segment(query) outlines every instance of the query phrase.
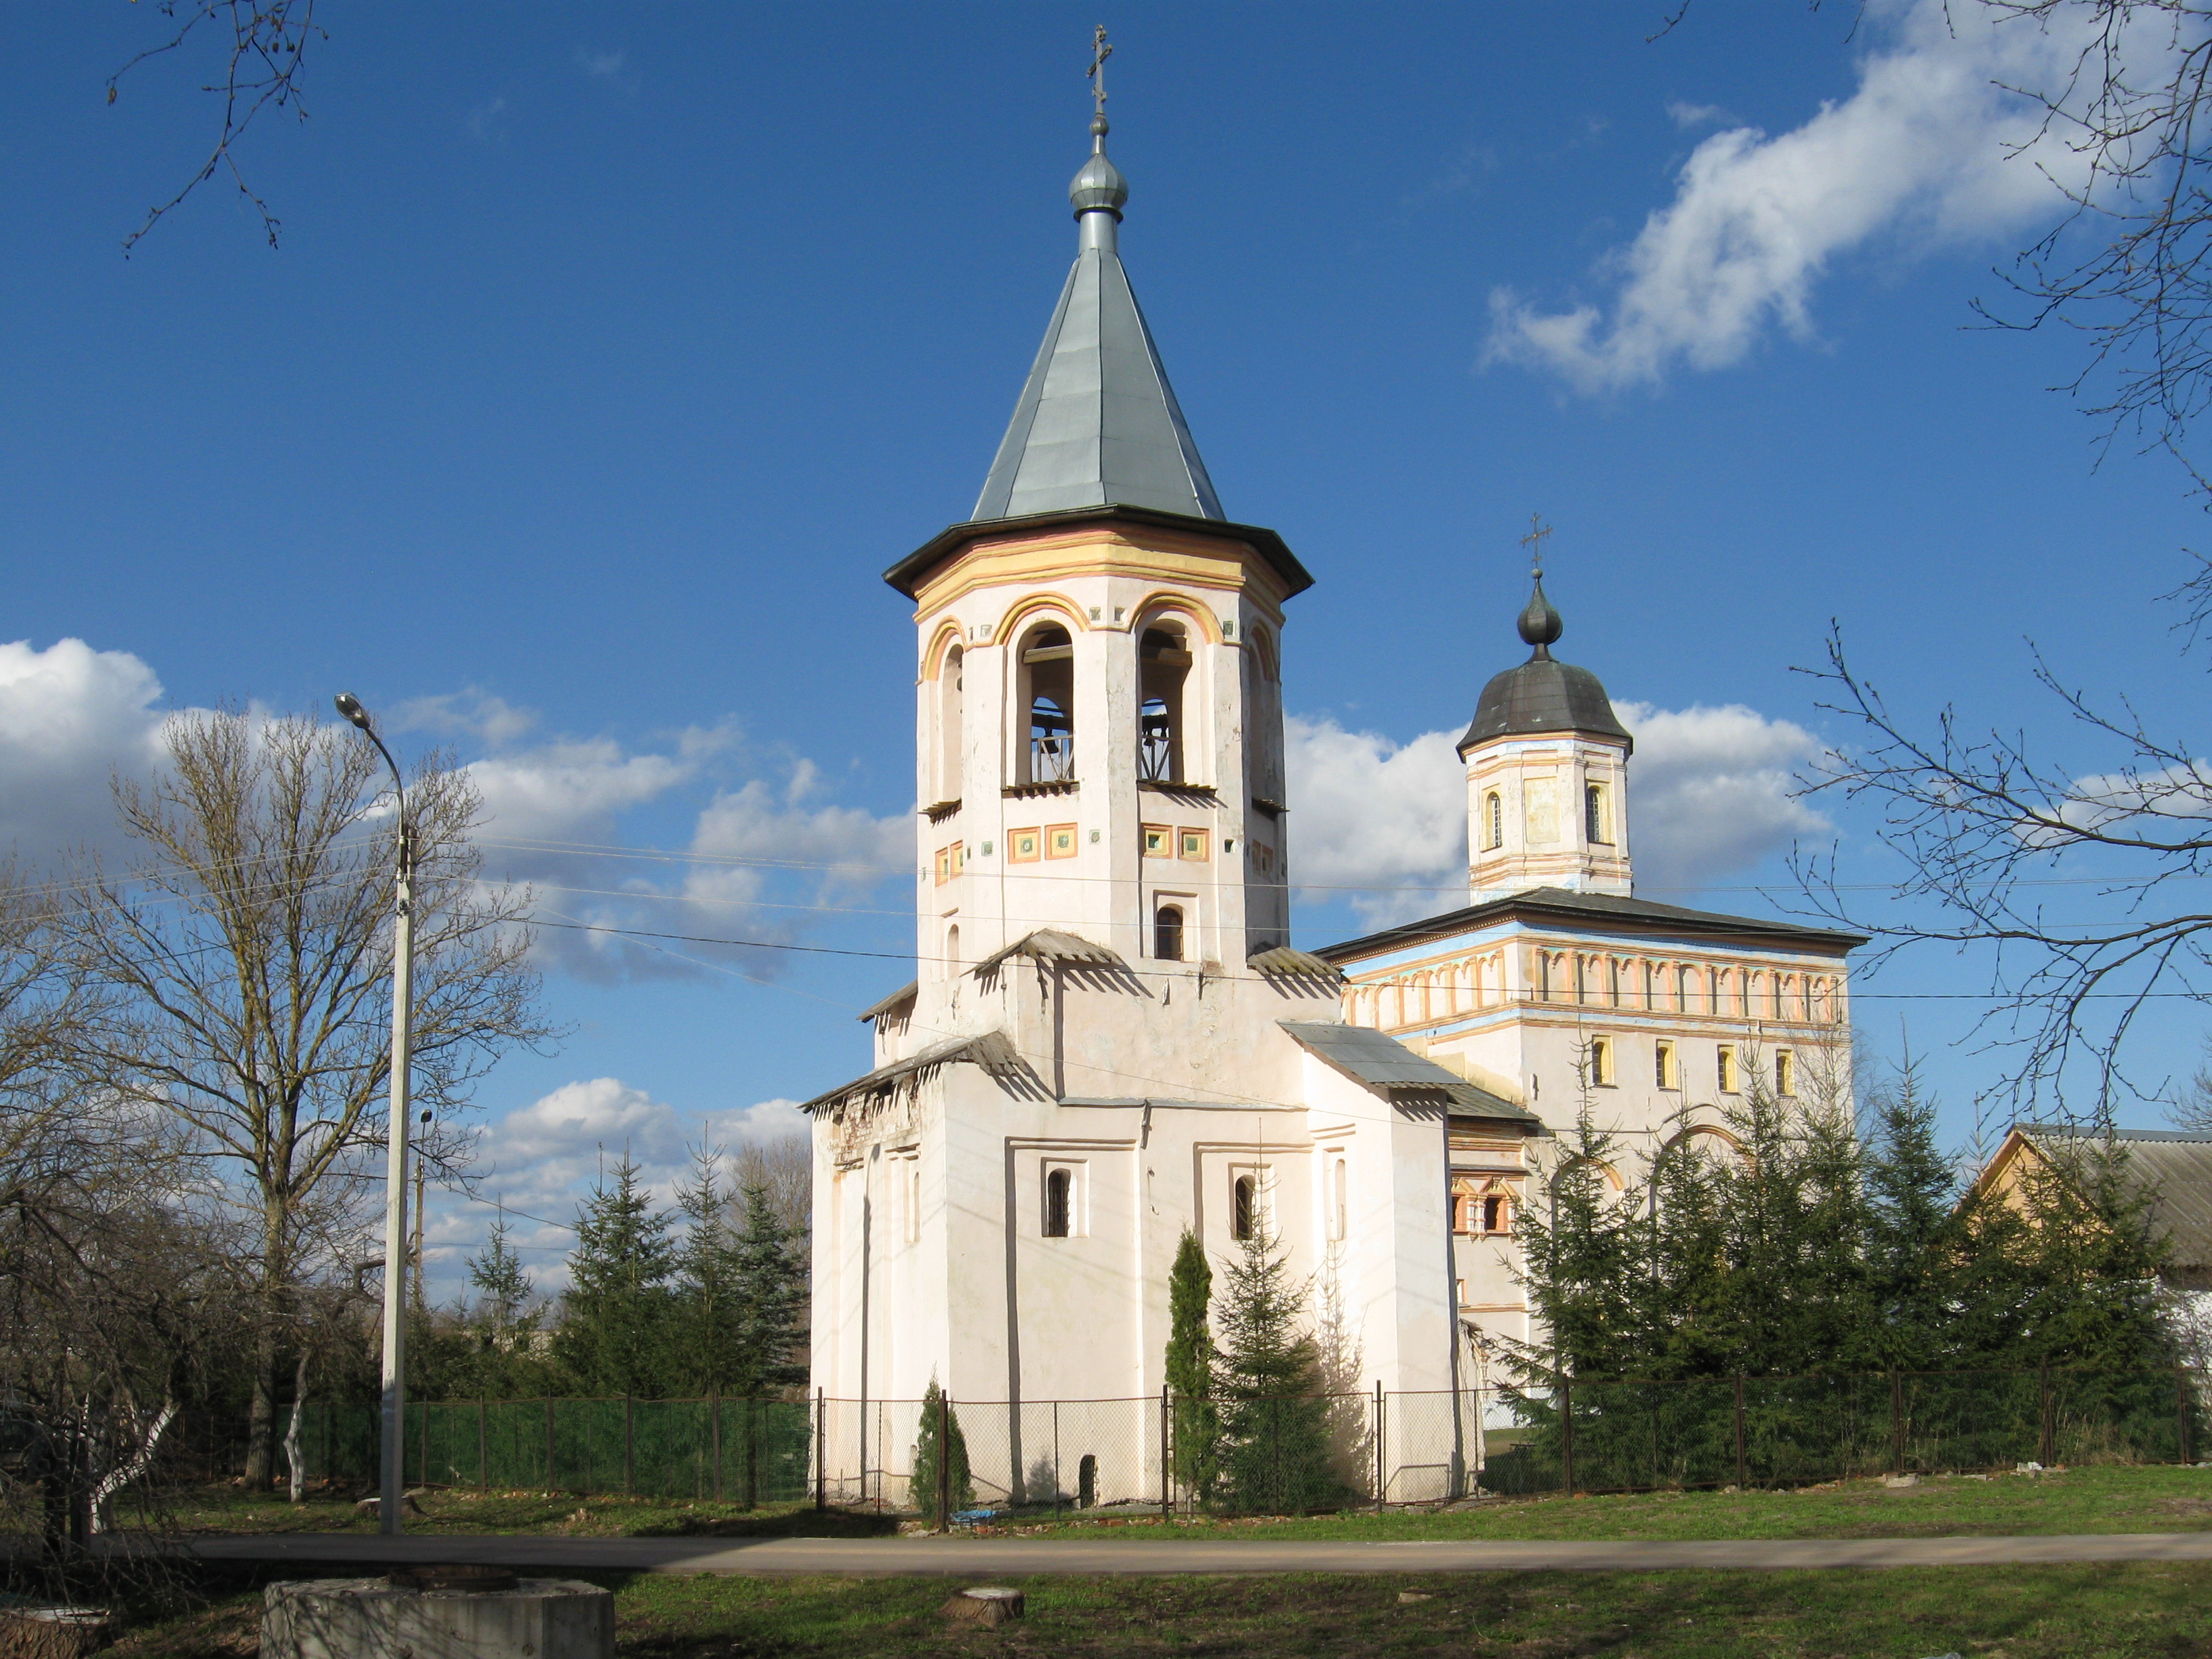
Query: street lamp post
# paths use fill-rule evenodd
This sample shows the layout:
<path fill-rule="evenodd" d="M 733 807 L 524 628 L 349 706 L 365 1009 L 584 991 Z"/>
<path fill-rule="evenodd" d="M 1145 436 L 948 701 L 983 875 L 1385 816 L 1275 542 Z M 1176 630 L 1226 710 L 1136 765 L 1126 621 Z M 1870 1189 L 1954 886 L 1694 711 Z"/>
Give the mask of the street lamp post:
<path fill-rule="evenodd" d="M 334 699 L 338 712 L 373 742 L 392 774 L 399 815 L 393 947 L 392 1026 L 390 1067 L 385 1239 L 379 1515 L 380 1533 L 392 1535 L 401 1534 L 404 1493 L 404 1426 L 407 1216 L 407 1152 L 411 1052 L 411 1000 L 414 846 L 401 774 L 391 754 L 375 732 L 368 713 L 351 693 L 341 693 Z"/>

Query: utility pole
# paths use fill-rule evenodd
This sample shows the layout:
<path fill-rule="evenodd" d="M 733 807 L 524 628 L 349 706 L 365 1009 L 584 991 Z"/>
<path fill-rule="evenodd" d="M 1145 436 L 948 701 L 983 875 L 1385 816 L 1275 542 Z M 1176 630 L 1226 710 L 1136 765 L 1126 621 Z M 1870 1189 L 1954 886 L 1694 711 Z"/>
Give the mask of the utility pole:
<path fill-rule="evenodd" d="M 414 847 L 402 775 L 362 704 L 349 692 L 335 697 L 337 711 L 374 743 L 392 774 L 399 817 L 393 929 L 392 1014 L 388 1118 L 381 1377 L 379 1521 L 382 1534 L 400 1534 L 404 1486 L 404 1359 L 408 1227 L 407 1152 L 410 1091 Z"/>

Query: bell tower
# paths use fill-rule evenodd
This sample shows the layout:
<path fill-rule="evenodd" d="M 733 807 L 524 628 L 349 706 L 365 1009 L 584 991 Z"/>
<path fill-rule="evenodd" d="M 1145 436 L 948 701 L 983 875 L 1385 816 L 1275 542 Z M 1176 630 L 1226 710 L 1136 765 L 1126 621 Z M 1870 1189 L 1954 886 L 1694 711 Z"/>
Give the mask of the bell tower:
<path fill-rule="evenodd" d="M 1530 599 L 1517 619 L 1517 631 L 1532 653 L 1526 662 L 1494 677 L 1484 688 L 1474 720 L 1458 747 L 1469 784 L 1469 902 L 1475 903 L 1540 886 L 1625 897 L 1632 893 L 1626 775 L 1633 739 L 1619 721 L 1601 681 L 1588 670 L 1556 661 L 1549 650 L 1564 634 L 1564 622 L 1544 592 L 1539 562 Z"/>
<path fill-rule="evenodd" d="M 1103 92 L 1091 126 L 1093 149 L 1071 185 L 1079 251 L 974 512 L 885 573 L 888 583 L 914 601 L 917 635 L 918 1022 L 931 1029 L 961 1029 L 963 981 L 977 963 L 1043 929 L 1109 950 L 1132 964 L 1150 957 L 1239 973 L 1254 954 L 1289 942 L 1280 671 L 1282 605 L 1312 580 L 1275 532 L 1228 521 L 1191 437 L 1117 251 L 1128 185 L 1106 153 Z"/>

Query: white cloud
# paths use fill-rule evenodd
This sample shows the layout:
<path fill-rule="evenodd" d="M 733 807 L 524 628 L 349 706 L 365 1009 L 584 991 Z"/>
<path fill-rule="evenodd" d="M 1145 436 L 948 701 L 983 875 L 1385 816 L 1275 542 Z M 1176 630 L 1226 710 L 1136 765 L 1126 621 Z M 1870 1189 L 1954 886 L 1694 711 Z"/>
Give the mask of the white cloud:
<path fill-rule="evenodd" d="M 494 749 L 507 746 L 534 728 L 538 718 L 536 711 L 518 708 L 473 685 L 462 692 L 409 700 L 384 718 L 383 728 L 388 732 L 427 731 L 437 733 L 466 735 Z"/>
<path fill-rule="evenodd" d="M 129 652 L 98 651 L 72 637 L 39 650 L 26 641 L 0 644 L 0 855 L 13 848 L 28 863 L 39 864 L 76 845 L 112 845 L 112 776 L 143 775 L 155 764 L 165 712 L 160 706 L 163 690 L 151 666 Z"/>
<path fill-rule="evenodd" d="M 627 68 L 625 52 L 593 52 L 580 46 L 574 52 L 574 61 L 591 78 L 607 82 L 626 94 L 635 94 L 642 80 L 637 71 Z"/>
<path fill-rule="evenodd" d="M 1677 127 L 1685 130 L 1704 125 L 1723 124 L 1731 119 L 1727 111 L 1718 106 L 1688 103 L 1681 100 L 1669 100 L 1665 106 L 1667 112 Z"/>
<path fill-rule="evenodd" d="M 1334 722 L 1292 717 L 1285 722 L 1293 821 L 1291 867 L 1300 889 L 1335 889 L 1312 896 L 1347 898 L 1367 922 L 1378 927 L 1449 909 L 1465 901 L 1468 801 L 1455 730 L 1429 732 L 1401 745 L 1378 733 L 1346 731 Z M 1620 702 L 1614 710 L 1636 739 L 1628 787 L 1632 856 L 1639 894 L 1681 903 L 1723 877 L 1747 871 L 1802 836 L 1826 828 L 1825 820 L 1793 796 L 1792 767 L 1818 752 L 1818 744 L 1803 728 L 1737 705 L 1671 711 Z"/>
<path fill-rule="evenodd" d="M 1291 869 L 1300 888 L 1371 890 L 1313 894 L 1319 898 L 1346 897 L 1370 922 L 1404 920 L 1453 908 L 1465 890 L 1467 835 L 1466 785 L 1455 750 L 1458 732 L 1431 732 L 1401 746 L 1376 732 L 1346 731 L 1331 720 L 1310 720 L 1291 714 L 1285 717 L 1285 759 L 1291 808 Z"/>
<path fill-rule="evenodd" d="M 1551 368 L 1586 392 L 1658 382 L 1677 362 L 1707 370 L 1739 362 L 1771 325 L 1802 338 L 1813 333 L 1808 303 L 1811 287 L 1833 258 L 1881 239 L 1908 253 L 1966 242 L 2057 214 L 2065 204 L 2041 169 L 2072 185 L 2083 178 L 2083 159 L 2057 141 L 2037 142 L 2037 109 L 2006 87 L 2059 84 L 2081 42 L 2074 19 L 2062 15 L 2063 28 L 1939 0 L 1892 0 L 1869 9 L 1891 44 L 1862 58 L 1856 90 L 1791 131 L 1771 137 L 1750 126 L 1718 132 L 1699 143 L 1681 168 L 1674 201 L 1651 214 L 1634 243 L 1607 256 L 1601 274 L 1620 286 L 1608 308 L 1587 302 L 1561 312 L 1539 309 L 1504 289 L 1492 295 L 1492 327 L 1484 358 Z"/>
<path fill-rule="evenodd" d="M 1741 704 L 1669 711 L 1636 702 L 1615 702 L 1615 713 L 1637 741 L 1629 774 L 1632 852 L 1638 892 L 1676 903 L 1724 877 L 1749 870 L 1795 840 L 1826 830 L 1827 822 L 1793 793 L 1793 768 L 1817 756 L 1820 746 L 1810 733 L 1790 721 L 1770 719 Z"/>

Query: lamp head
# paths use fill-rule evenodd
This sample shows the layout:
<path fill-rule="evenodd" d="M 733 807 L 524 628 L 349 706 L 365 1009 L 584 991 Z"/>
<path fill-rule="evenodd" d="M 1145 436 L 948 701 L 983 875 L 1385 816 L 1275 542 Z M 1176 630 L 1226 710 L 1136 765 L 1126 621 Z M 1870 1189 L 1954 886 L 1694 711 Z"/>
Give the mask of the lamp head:
<path fill-rule="evenodd" d="M 368 713 L 356 696 L 349 692 L 340 692 L 334 699 L 336 708 L 344 719 L 365 732 L 369 732 L 372 729 Z"/>

